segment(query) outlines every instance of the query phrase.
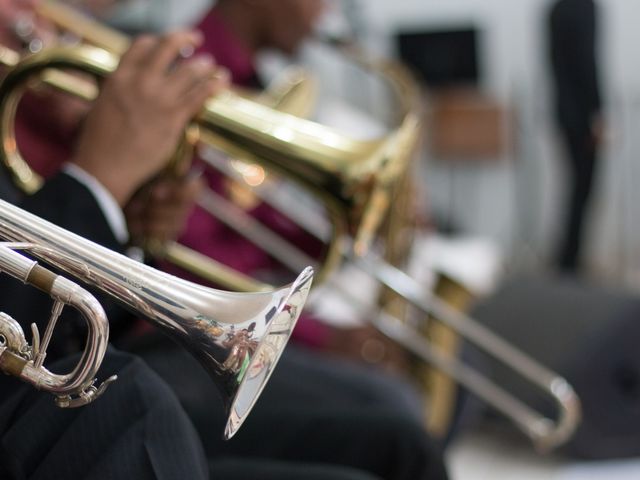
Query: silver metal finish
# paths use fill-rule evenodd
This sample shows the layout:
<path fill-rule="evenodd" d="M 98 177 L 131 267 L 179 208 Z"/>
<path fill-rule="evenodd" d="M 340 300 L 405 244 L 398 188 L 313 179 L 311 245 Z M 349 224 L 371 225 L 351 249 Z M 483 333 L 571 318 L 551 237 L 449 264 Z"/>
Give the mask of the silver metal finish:
<path fill-rule="evenodd" d="M 34 349 L 28 346 L 22 329 L 18 323 L 4 313 L 0 319 L 0 334 L 6 341 L 0 348 L 0 368 L 8 361 L 8 357 L 11 353 L 26 361 L 20 361 L 20 378 L 39 389 L 47 390 L 55 395 L 57 404 L 62 407 L 80 406 L 90 402 L 98 396 L 115 377 L 110 378 L 99 388 L 94 387 L 95 376 L 104 356 L 107 345 L 109 330 L 108 320 L 104 311 L 96 299 L 87 291 L 76 284 L 62 277 L 52 274 L 53 279 L 49 293 L 57 302 L 69 305 L 78 310 L 88 325 L 88 336 L 84 352 L 78 363 L 70 373 L 65 375 L 54 374 L 41 366 L 46 354 L 46 340 L 41 349 L 38 341 L 34 341 Z M 29 277 L 36 264 L 8 247 L 29 248 L 33 245 L 0 245 L 0 272 L 4 272 L 28 284 Z M 34 338 L 40 338 L 33 324 Z"/>
<path fill-rule="evenodd" d="M 244 421 L 269 378 L 301 312 L 312 282 L 313 270 L 306 268 L 291 285 L 272 292 L 246 294 L 222 291 L 199 286 L 139 263 L 56 226 L 4 201 L 0 201 L 0 237 L 11 241 L 27 243 L 30 254 L 111 296 L 124 306 L 144 316 L 187 348 L 210 373 L 221 393 L 229 415 L 225 433 L 225 438 L 230 438 Z M 61 298 L 65 295 L 56 287 L 54 298 Z"/>

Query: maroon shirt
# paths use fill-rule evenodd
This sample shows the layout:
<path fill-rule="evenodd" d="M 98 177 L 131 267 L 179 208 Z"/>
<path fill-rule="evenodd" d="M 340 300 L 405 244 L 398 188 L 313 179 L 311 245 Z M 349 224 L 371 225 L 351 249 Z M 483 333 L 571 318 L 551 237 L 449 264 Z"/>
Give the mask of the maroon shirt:
<path fill-rule="evenodd" d="M 23 156 L 34 171 L 47 178 L 58 172 L 65 161 L 69 159 L 76 134 L 76 128 L 69 126 L 62 125 L 60 121 L 56 116 L 55 105 L 47 96 L 36 94 L 27 94 L 20 103 L 16 116 L 15 127 L 16 141 Z"/>

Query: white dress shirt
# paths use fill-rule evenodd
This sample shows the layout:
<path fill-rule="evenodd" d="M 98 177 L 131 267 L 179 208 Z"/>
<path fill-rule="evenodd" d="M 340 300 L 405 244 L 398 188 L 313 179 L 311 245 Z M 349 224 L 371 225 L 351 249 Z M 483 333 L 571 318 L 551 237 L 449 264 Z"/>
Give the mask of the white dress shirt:
<path fill-rule="evenodd" d="M 64 172 L 82 184 L 92 193 L 104 215 L 115 237 L 120 243 L 125 244 L 129 241 L 129 234 L 124 214 L 118 203 L 108 190 L 93 176 L 77 165 L 72 163 L 66 163 L 63 167 Z"/>

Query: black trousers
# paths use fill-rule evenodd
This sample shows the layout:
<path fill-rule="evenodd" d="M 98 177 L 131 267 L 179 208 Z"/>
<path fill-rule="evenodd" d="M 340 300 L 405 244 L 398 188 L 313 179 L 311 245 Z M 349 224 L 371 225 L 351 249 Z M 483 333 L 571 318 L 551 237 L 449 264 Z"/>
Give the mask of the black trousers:
<path fill-rule="evenodd" d="M 288 347 L 256 406 L 237 435 L 226 443 L 221 438 L 225 420 L 219 395 L 206 373 L 190 355 L 167 340 L 138 352 L 173 388 L 202 438 L 206 454 L 212 462 L 246 459 L 253 461 L 270 461 L 270 466 L 306 464 L 324 468 L 334 465 L 366 472 L 379 478 L 393 480 L 447 479 L 440 451 L 431 442 L 424 430 L 413 406 L 406 396 L 397 394 L 405 388 L 392 380 L 384 380 L 362 368 L 330 360 Z"/>
<path fill-rule="evenodd" d="M 351 468 L 337 465 L 282 461 L 243 456 L 226 457 L 221 455 L 207 463 L 199 437 L 173 393 L 164 382 L 137 357 L 111 350 L 106 357 L 100 372 L 100 379 L 116 373 L 119 377 L 100 399 L 85 407 L 65 410 L 55 407 L 51 396 L 9 377 L 3 378 L 2 384 L 4 401 L 0 405 L 0 480 L 57 480 L 65 478 L 94 480 L 183 480 L 234 480 L 258 478 L 268 480 L 377 480 L 376 476 Z M 65 371 L 78 359 L 74 357 L 57 363 L 50 368 L 56 371 Z"/>
<path fill-rule="evenodd" d="M 317 464 L 311 464 L 302 462 L 280 461 L 266 459 L 246 458 L 219 458 L 210 462 L 211 480 L 219 479 L 230 480 L 248 480 L 252 479 L 269 480 L 379 480 L 379 478 L 362 471 L 342 466 Z"/>
<path fill-rule="evenodd" d="M 568 162 L 568 194 L 564 217 L 565 221 L 562 236 L 557 254 L 557 262 L 560 269 L 573 273 L 579 269 L 583 247 L 584 228 L 588 215 L 590 200 L 592 195 L 597 159 L 597 150 L 590 129 L 565 127 L 561 127 L 565 145 Z"/>
<path fill-rule="evenodd" d="M 4 377 L 2 383 L 3 401 L 0 405 L 0 479 L 58 480 L 66 478 L 77 480 L 88 479 L 208 479 L 208 466 L 197 434 L 173 393 L 164 382 L 139 359 L 110 349 L 99 372 L 101 380 L 115 373 L 119 377 L 100 398 L 83 408 L 61 409 L 55 406 L 52 397 L 12 378 Z M 77 361 L 77 357 L 50 365 L 52 371 L 65 372 Z"/>

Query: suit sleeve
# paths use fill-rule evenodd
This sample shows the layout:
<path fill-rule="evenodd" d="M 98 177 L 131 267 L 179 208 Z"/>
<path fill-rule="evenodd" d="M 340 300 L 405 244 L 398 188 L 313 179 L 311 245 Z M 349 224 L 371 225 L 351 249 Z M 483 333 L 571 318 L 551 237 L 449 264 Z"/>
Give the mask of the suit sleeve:
<path fill-rule="evenodd" d="M 21 202 L 20 207 L 59 226 L 113 250 L 122 251 L 124 246 L 119 243 L 111 229 L 107 220 L 94 195 L 82 184 L 69 175 L 62 173 L 48 181 L 42 189 L 34 195 L 26 198 Z"/>

